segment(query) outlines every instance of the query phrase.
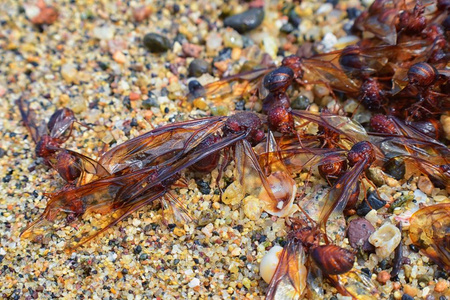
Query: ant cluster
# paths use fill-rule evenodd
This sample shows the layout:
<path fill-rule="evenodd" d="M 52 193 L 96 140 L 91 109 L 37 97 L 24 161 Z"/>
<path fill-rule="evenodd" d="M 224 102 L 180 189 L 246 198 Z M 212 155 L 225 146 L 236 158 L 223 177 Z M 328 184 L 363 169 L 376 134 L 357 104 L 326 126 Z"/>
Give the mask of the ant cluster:
<path fill-rule="evenodd" d="M 234 160 L 238 181 L 246 193 L 254 194 L 264 202 L 266 213 L 284 218 L 291 229 L 276 265 L 261 276 L 269 282 L 267 300 L 287 296 L 294 298 L 321 296 L 319 278 L 324 278 L 343 295 L 359 299 L 364 295 L 371 299 L 376 297 L 377 290 L 370 280 L 353 267 L 357 254 L 338 245 L 345 233 L 346 218 L 355 214 L 357 205 L 367 200 L 364 181 L 376 188 L 367 175 L 370 168 L 376 165 L 389 165 L 399 160 L 427 176 L 438 186 L 448 189 L 450 177 L 449 151 L 444 142 L 439 117 L 449 109 L 448 30 L 448 1 L 424 4 L 406 1 L 378 0 L 354 22 L 354 30 L 364 36 L 372 36 L 344 49 L 305 58 L 293 55 L 283 59 L 281 66 L 261 69 L 228 77 L 204 87 L 194 84 L 196 92 L 187 98 L 214 97 L 219 88 L 236 81 L 247 81 L 249 86 L 260 88 L 251 92 L 253 102 L 256 94 L 262 98 L 262 115 L 252 111 L 237 112 L 229 116 L 217 116 L 175 123 L 158 128 L 111 148 L 95 160 L 62 147 L 71 134 L 76 119 L 69 108 L 60 109 L 51 117 L 44 134 L 34 122 L 32 113 L 23 100 L 18 101 L 22 118 L 36 144 L 36 155 L 57 171 L 67 183 L 61 190 L 47 195 L 49 199 L 44 213 L 23 231 L 23 235 L 37 234 L 59 219 L 69 223 L 90 213 L 99 213 L 105 216 L 105 226 L 99 230 L 78 235 L 70 247 L 74 249 L 104 232 L 137 210 L 158 200 L 182 220 L 191 220 L 186 209 L 173 192 L 174 187 L 183 186 L 182 171 L 189 170 L 199 173 L 208 173 L 218 168 L 218 183 L 226 166 Z M 443 269 L 450 271 L 447 233 L 450 225 L 450 204 L 440 204 L 419 209 L 410 219 L 410 236 L 413 243 Z M 336 99 L 355 99 L 374 115 L 366 127 L 342 114 L 340 110 L 315 112 L 307 110 L 296 110 L 291 107 L 290 93 L 299 86 L 323 84 Z M 302 171 L 311 171 L 315 167 L 331 187 L 317 209 L 318 216 L 309 216 L 302 206 L 303 191 L 298 190 L 292 174 Z M 424 227 L 431 222 L 440 224 L 425 232 Z M 330 222 L 340 228 L 330 229 Z M 298 212 L 303 218 L 294 217 Z"/>

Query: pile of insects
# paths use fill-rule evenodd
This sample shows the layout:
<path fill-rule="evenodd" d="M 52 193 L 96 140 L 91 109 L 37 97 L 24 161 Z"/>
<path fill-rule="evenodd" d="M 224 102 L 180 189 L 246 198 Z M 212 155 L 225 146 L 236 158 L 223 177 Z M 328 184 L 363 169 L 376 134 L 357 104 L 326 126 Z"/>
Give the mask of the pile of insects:
<path fill-rule="evenodd" d="M 436 187 L 450 191 L 450 149 L 440 119 L 450 109 L 449 28 L 449 1 L 428 2 L 393 0 L 377 0 L 355 20 L 353 31 L 363 38 L 356 44 L 332 52 L 308 55 L 294 55 L 285 57 L 279 66 L 270 66 L 236 74 L 203 86 L 197 81 L 190 81 L 186 103 L 201 98 L 214 104 L 226 98 L 245 99 L 250 110 L 233 112 L 226 116 L 215 116 L 174 123 L 157 128 L 104 151 L 95 159 L 63 147 L 77 124 L 89 127 L 78 120 L 69 108 L 58 109 L 44 126 L 37 124 L 35 114 L 25 96 L 17 101 L 23 121 L 36 145 L 35 155 L 61 176 L 66 183 L 60 190 L 46 195 L 48 199 L 44 212 L 23 230 L 22 237 L 36 237 L 53 228 L 55 220 L 66 224 L 82 219 L 89 214 L 102 214 L 104 227 L 94 231 L 80 228 L 78 234 L 67 241 L 67 248 L 72 251 L 89 242 L 140 209 L 159 201 L 180 222 L 195 222 L 174 189 L 186 186 L 185 174 L 207 174 L 218 169 L 217 184 L 221 181 L 226 167 L 234 163 L 236 181 L 243 194 L 253 195 L 262 201 L 264 211 L 276 218 L 284 218 L 289 231 L 284 246 L 273 246 L 261 261 L 260 275 L 268 284 L 266 299 L 322 298 L 324 293 L 323 283 L 330 285 L 340 294 L 355 299 L 375 299 L 379 298 L 378 285 L 383 283 L 383 275 L 394 281 L 405 264 L 412 264 L 403 256 L 401 232 L 407 228 L 412 245 L 446 272 L 450 272 L 450 203 L 417 205 L 401 215 L 392 214 L 376 231 L 371 221 L 377 210 L 388 207 L 392 213 L 398 205 L 405 205 L 413 200 L 405 196 L 396 200 L 384 197 L 379 188 L 390 178 L 407 181 L 415 176 L 425 176 Z M 311 109 L 312 105 L 299 106 L 300 88 L 317 85 L 328 91 L 332 101 L 320 111 Z M 391 268 L 375 281 L 361 268 L 370 253 L 376 253 L 378 258 L 389 261 Z M 318 198 L 307 194 L 310 176 L 321 176 L 329 186 L 327 193 Z M 352 112 L 346 112 L 340 103 L 353 98 L 355 104 Z M 371 118 L 357 119 L 360 110 L 366 111 Z M 294 180 L 302 171 L 305 175 L 301 186 Z"/>

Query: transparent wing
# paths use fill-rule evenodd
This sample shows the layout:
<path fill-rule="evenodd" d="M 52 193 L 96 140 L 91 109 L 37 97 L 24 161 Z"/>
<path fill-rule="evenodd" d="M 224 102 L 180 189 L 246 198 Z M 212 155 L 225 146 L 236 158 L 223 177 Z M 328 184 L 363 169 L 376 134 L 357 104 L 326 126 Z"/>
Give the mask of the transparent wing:
<path fill-rule="evenodd" d="M 165 126 L 155 129 L 137 137 L 127 141 L 111 149 L 102 155 L 98 162 L 111 173 L 115 173 L 127 168 L 136 169 L 141 169 L 151 165 L 163 164 L 167 164 L 179 157 L 190 151 L 210 135 L 218 131 L 224 124 L 224 117 L 215 117 L 198 120 L 193 120 Z"/>
<path fill-rule="evenodd" d="M 305 252 L 301 243 L 297 240 L 291 239 L 285 245 L 279 258 L 279 262 L 269 285 L 266 295 L 266 299 L 302 299 L 302 298 L 306 291 L 307 268 L 305 266 L 306 259 Z"/>

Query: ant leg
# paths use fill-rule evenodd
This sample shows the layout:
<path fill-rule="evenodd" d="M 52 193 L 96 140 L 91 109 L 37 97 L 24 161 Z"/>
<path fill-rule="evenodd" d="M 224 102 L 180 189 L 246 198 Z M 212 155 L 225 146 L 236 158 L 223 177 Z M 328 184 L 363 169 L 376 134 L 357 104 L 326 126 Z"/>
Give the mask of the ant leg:
<path fill-rule="evenodd" d="M 223 192 L 220 186 L 220 181 L 222 177 L 225 167 L 227 166 L 230 161 L 230 157 L 227 148 L 223 153 L 223 159 L 219 165 L 219 170 L 218 175 L 216 179 L 216 185 L 219 191 L 220 195 L 220 199 L 222 199 L 222 196 Z"/>
<path fill-rule="evenodd" d="M 373 209 L 367 198 L 367 190 L 364 184 L 362 184 L 363 189 L 364 193 L 364 200 L 367 204 L 371 210 Z"/>
<path fill-rule="evenodd" d="M 361 104 L 361 103 L 359 100 L 358 103 L 356 107 L 351 114 L 350 119 L 354 120 L 353 119 L 353 118 L 356 113 L 356 112 L 360 106 Z"/>

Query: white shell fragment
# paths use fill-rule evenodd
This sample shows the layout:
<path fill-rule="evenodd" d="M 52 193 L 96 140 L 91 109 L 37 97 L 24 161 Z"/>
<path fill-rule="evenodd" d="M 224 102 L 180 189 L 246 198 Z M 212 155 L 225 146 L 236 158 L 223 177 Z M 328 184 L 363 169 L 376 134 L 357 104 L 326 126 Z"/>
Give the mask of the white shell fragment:
<path fill-rule="evenodd" d="M 289 175 L 284 172 L 275 172 L 267 178 L 267 180 L 270 186 L 272 192 L 277 201 L 271 198 L 265 189 L 262 189 L 259 198 L 265 203 L 264 210 L 270 214 L 276 216 L 280 217 L 284 217 L 290 215 L 292 210 L 296 194 L 297 188 L 295 182 Z"/>
<path fill-rule="evenodd" d="M 401 233 L 399 229 L 391 223 L 386 223 L 383 225 L 369 237 L 369 242 L 376 247 L 376 254 L 380 259 L 384 259 L 388 257 L 395 249 L 399 244 L 401 240 Z"/>
<path fill-rule="evenodd" d="M 283 247 L 276 245 L 275 245 L 265 254 L 261 261 L 260 266 L 260 274 L 263 279 L 266 283 L 270 283 L 271 280 L 275 272 L 277 266 L 279 262 L 279 258 L 283 249 Z"/>

